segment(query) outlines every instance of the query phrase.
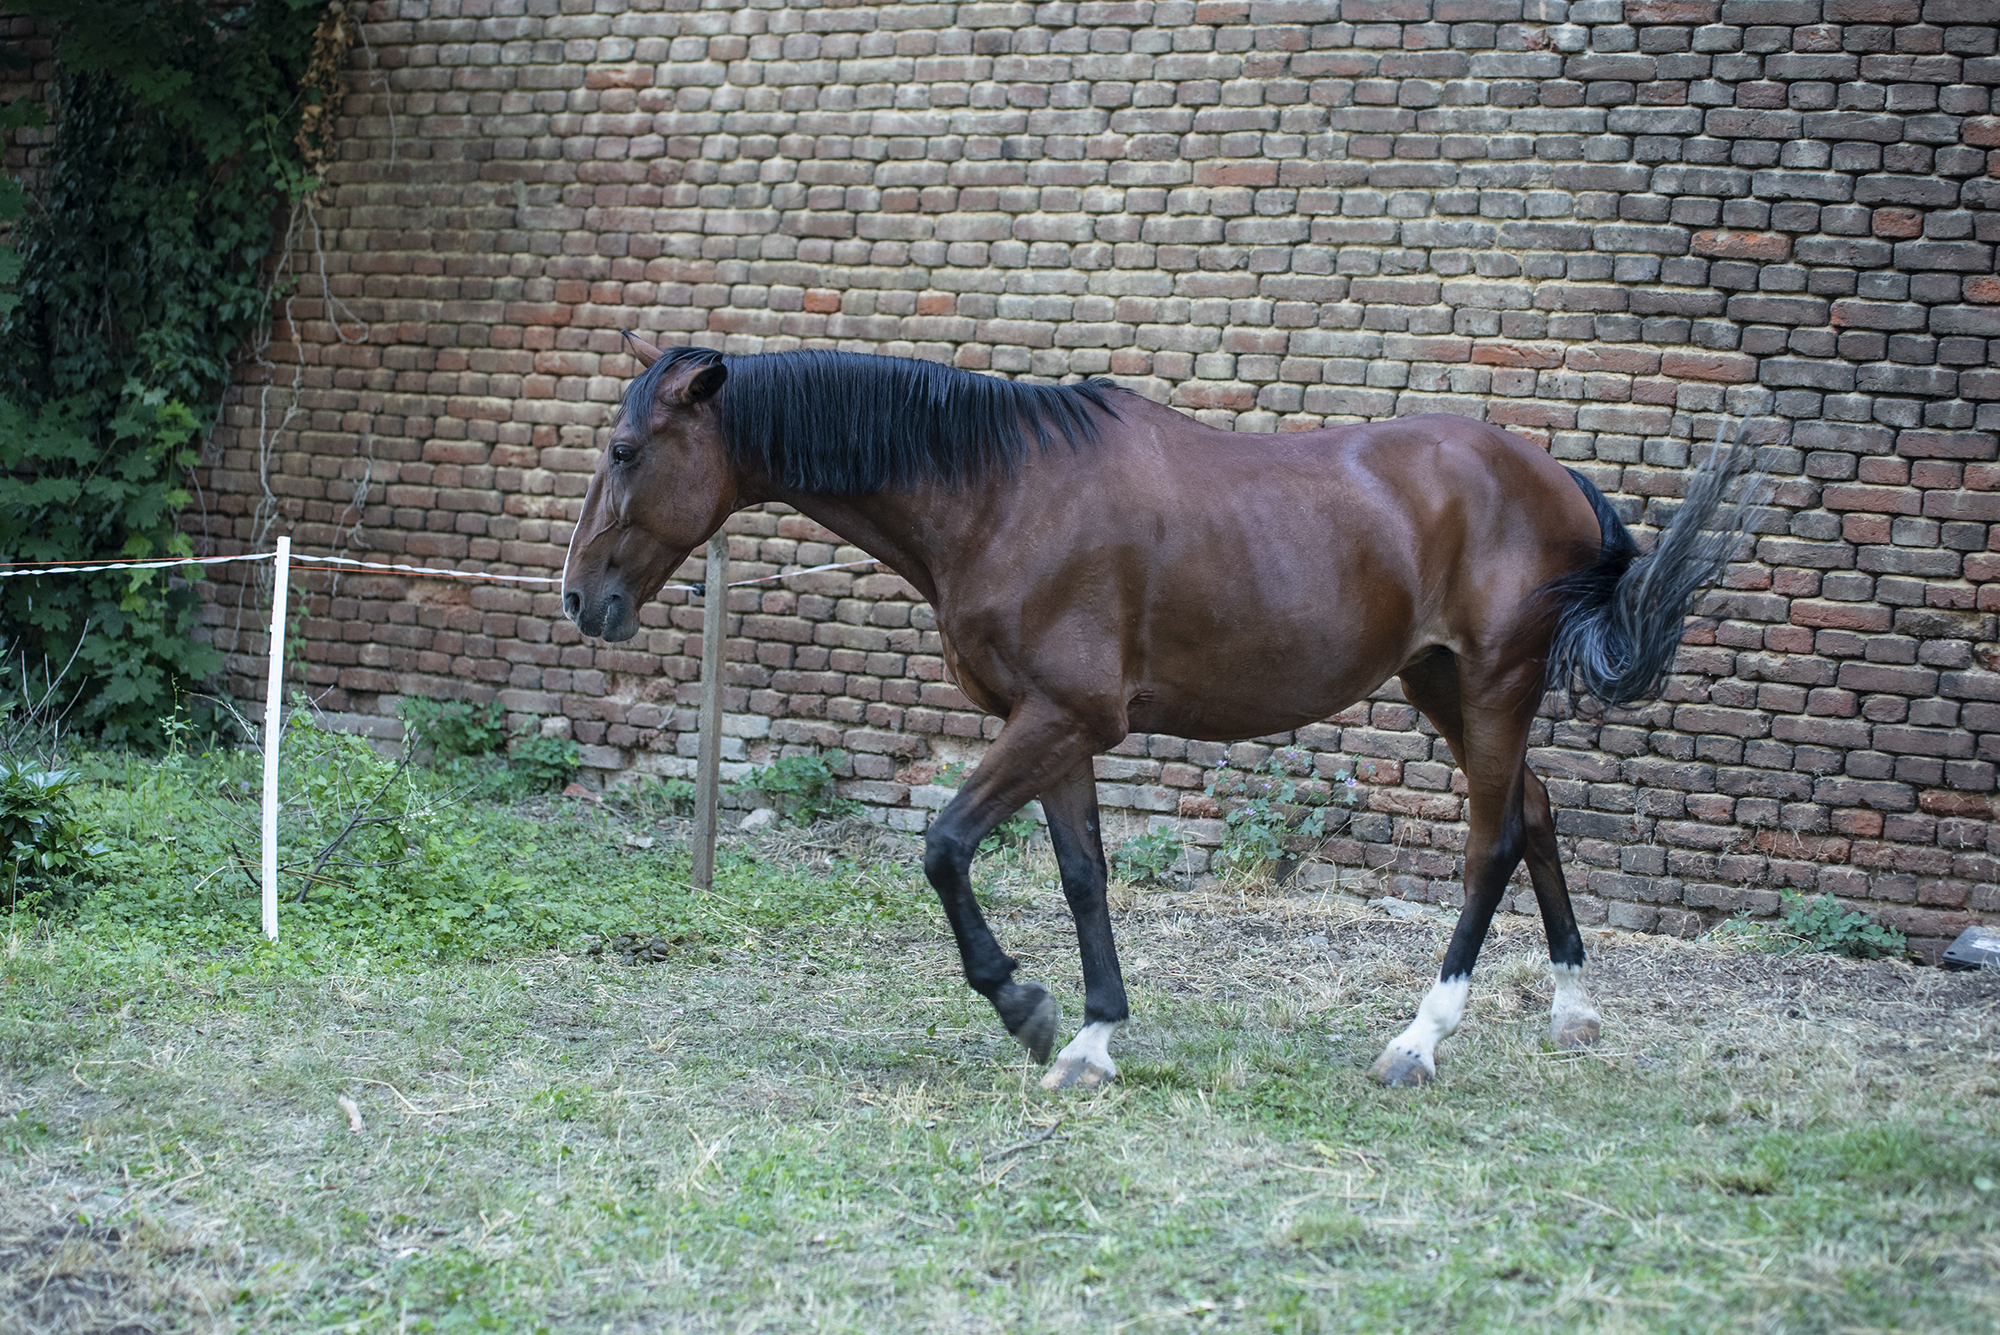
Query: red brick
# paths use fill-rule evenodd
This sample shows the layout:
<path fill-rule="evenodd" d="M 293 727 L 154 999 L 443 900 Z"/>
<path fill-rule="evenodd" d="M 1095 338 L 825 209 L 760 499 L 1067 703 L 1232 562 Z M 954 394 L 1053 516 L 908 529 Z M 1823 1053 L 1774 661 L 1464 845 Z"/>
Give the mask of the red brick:
<path fill-rule="evenodd" d="M 1782 262 L 1790 255 L 1791 239 L 1782 233 L 1751 232 L 1702 231 L 1694 234 L 1690 245 L 1694 253 L 1708 258 L 1751 260 L 1769 263 Z"/>
<path fill-rule="evenodd" d="M 1641 346 L 1617 345 L 1596 345 L 1570 349 L 1564 358 L 1568 370 L 1586 372 L 1600 371 L 1630 374 L 1651 374 L 1661 369 L 1661 355 Z"/>
<path fill-rule="evenodd" d="M 1548 369 L 1560 366 L 1563 360 L 1563 347 L 1553 344 L 1518 344 L 1477 342 L 1471 348 L 1470 359 L 1473 363 L 1503 367 Z"/>
<path fill-rule="evenodd" d="M 1799 599 L 1791 604 L 1791 620 L 1793 624 L 1818 628 L 1832 628 L 1859 631 L 1886 631 L 1891 627 L 1892 617 L 1889 609 L 1871 604 L 1844 603 Z"/>
<path fill-rule="evenodd" d="M 1734 383 L 1750 382 L 1756 378 L 1757 359 L 1744 354 L 1724 352 L 1679 350 L 1667 351 L 1661 358 L 1660 370 L 1666 375 L 1698 380 Z"/>
<path fill-rule="evenodd" d="M 1890 238 L 1903 239 L 1921 236 L 1923 229 L 1923 214 L 1918 210 L 1897 208 L 1879 208 L 1872 214 L 1872 229 L 1876 235 Z"/>
<path fill-rule="evenodd" d="M 1706 24 L 1715 22 L 1721 11 L 1721 0 L 1626 0 L 1624 7 L 1625 23 L 1636 25 L 1689 24 Z"/>

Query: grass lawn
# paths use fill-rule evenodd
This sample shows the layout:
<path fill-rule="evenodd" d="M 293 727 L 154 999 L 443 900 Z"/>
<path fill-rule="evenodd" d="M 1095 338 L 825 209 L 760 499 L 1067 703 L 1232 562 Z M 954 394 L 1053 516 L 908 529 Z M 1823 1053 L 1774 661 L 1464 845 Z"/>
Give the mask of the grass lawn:
<path fill-rule="evenodd" d="M 466 857 L 507 878 L 523 929 L 436 949 L 370 948 L 367 924 L 291 917 L 282 950 L 258 944 L 246 879 L 200 874 L 137 815 L 132 776 L 103 775 L 98 817 L 157 845 L 76 919 L 49 931 L 20 920 L 0 944 L 0 1328 L 9 1331 L 1033 1331 L 1994 1330 L 2000 1314 L 2000 978 L 1605 933 L 1589 939 L 1605 1041 L 1588 1056 L 1548 1051 L 1540 926 L 1507 918 L 1489 946 L 1464 1029 L 1441 1049 L 1440 1081 L 1418 1091 L 1377 1089 L 1362 1072 L 1411 1012 L 1442 951 L 1447 923 L 1390 921 L 1336 898 L 1131 891 L 1116 914 L 1136 1019 L 1116 1048 L 1122 1079 L 1100 1093 L 1048 1095 L 983 1003 L 962 987 L 949 937 L 908 844 L 843 825 L 727 846 L 714 894 L 692 894 L 671 822 L 638 823 L 581 801 L 470 809 L 455 818 Z M 976 865 L 1001 939 L 1063 1001 L 1068 1034 L 1081 1012 L 1074 945 L 1050 864 L 1024 853 Z M 588 931 L 677 937 L 666 961 L 637 966 L 585 955 Z"/>

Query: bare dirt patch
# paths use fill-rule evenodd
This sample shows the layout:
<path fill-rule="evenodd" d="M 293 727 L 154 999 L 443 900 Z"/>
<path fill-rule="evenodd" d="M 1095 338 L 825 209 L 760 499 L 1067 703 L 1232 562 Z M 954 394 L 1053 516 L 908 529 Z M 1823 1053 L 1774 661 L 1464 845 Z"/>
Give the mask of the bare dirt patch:
<path fill-rule="evenodd" d="M 19 1335 L 154 1335 L 212 1317 L 229 1306 L 234 1267 L 216 1258 L 188 1232 L 148 1214 L 125 1212 L 117 1223 L 92 1221 L 87 1208 L 118 1204 L 116 1199 L 86 1188 L 48 1184 L 16 1196 L 0 1210 L 0 1327 Z"/>

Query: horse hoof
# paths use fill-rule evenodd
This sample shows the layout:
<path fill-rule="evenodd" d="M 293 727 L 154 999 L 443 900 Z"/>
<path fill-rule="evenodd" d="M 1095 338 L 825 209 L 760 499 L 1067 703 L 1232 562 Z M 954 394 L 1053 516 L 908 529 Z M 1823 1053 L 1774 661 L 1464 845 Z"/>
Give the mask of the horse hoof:
<path fill-rule="evenodd" d="M 1040 1081 L 1042 1089 L 1053 1091 L 1066 1088 L 1095 1089 L 1110 1083 L 1115 1077 L 1115 1072 L 1081 1057 L 1070 1056 L 1059 1059 Z"/>
<path fill-rule="evenodd" d="M 1555 1047 L 1561 1050 L 1577 1050 L 1594 1046 L 1599 1039 L 1601 1028 L 1599 1020 L 1594 1017 L 1572 1017 L 1552 1024 L 1551 1039 Z"/>
<path fill-rule="evenodd" d="M 1435 1077 L 1434 1072 L 1416 1057 L 1392 1049 L 1384 1052 L 1369 1069 L 1369 1074 L 1380 1083 L 1389 1087 L 1415 1087 L 1430 1083 Z"/>
<path fill-rule="evenodd" d="M 1034 1062 L 1041 1065 L 1049 1060 L 1059 1020 L 1059 1008 L 1053 997 L 1039 983 L 1009 984 L 995 1002 L 1009 1031 L 1025 1048 Z"/>

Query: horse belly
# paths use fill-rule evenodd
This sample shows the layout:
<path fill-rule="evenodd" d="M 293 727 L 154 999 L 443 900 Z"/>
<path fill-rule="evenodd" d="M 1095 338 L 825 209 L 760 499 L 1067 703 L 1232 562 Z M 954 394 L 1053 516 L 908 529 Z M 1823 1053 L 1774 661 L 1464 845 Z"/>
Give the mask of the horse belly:
<path fill-rule="evenodd" d="M 1294 729 L 1338 713 L 1365 697 L 1408 662 L 1416 650 L 1409 609 L 1392 605 L 1366 617 L 1353 615 L 1358 609 L 1324 609 L 1324 615 L 1310 619 L 1272 614 L 1256 624 L 1214 627 L 1210 634 L 1174 637 L 1173 652 L 1155 655 L 1127 702 L 1128 725 L 1132 731 L 1162 732 L 1200 740 L 1233 741 Z"/>

